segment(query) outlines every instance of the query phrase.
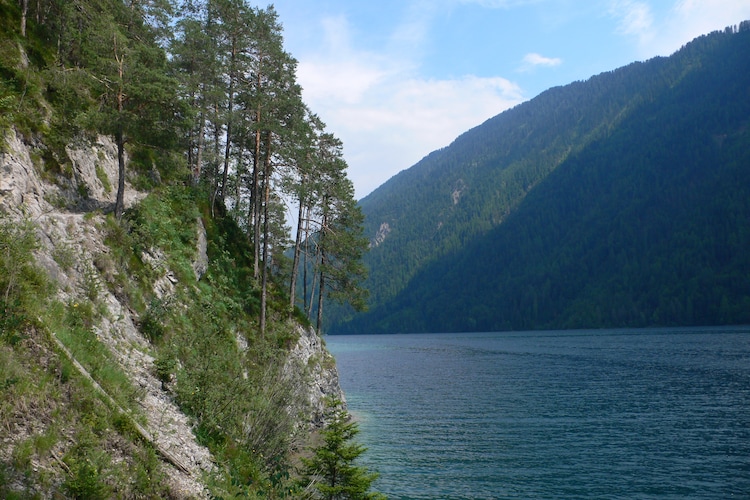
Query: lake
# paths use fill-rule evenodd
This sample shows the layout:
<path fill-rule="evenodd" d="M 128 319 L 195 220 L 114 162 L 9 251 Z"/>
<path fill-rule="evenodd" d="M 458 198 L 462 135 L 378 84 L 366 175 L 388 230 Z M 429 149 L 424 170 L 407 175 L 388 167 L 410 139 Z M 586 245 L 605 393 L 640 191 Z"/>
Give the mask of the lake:
<path fill-rule="evenodd" d="M 369 448 L 361 463 L 381 474 L 374 488 L 394 499 L 595 498 L 750 498 L 750 327 L 715 328 L 524 332 L 502 333 L 326 336 L 326 344 L 336 359 L 349 410 L 359 421 L 358 441 Z"/>

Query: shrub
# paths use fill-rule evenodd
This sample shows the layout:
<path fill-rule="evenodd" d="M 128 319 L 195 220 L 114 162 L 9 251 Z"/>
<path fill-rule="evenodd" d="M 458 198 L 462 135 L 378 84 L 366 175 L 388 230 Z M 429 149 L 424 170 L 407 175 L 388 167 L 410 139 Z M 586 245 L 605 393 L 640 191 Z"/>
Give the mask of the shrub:
<path fill-rule="evenodd" d="M 343 408 L 340 400 L 329 399 L 327 408 L 329 425 L 322 431 L 323 442 L 313 450 L 312 458 L 302 458 L 304 466 L 298 483 L 302 490 L 301 497 L 312 499 L 339 500 L 349 499 L 354 500 L 375 500 L 385 498 L 381 494 L 369 491 L 372 484 L 377 478 L 379 474 L 370 472 L 364 467 L 356 465 L 356 461 L 367 449 L 354 441 L 358 432 L 358 425 Z"/>
<path fill-rule="evenodd" d="M 43 309 L 44 304 L 51 291 L 51 286 L 45 274 L 33 263 L 33 251 L 39 247 L 30 221 L 13 222 L 0 214 L 0 335 L 10 337 L 18 334 L 37 316 L 37 312 Z"/>

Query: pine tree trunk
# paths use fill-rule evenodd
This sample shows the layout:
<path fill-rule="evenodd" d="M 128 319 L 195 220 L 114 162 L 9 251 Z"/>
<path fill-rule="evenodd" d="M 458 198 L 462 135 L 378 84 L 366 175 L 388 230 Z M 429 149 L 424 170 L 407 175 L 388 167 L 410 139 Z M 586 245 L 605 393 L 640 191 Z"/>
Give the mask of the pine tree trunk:
<path fill-rule="evenodd" d="M 308 298 L 308 268 L 309 246 L 309 238 L 305 238 L 305 247 L 303 255 L 304 256 L 303 263 L 303 307 L 308 319 L 310 319 L 310 312 L 309 303 L 312 302 L 312 297 Z M 306 220 L 305 225 L 305 234 L 309 236 L 309 220 Z"/>
<path fill-rule="evenodd" d="M 316 323 L 316 328 L 318 333 L 321 333 L 322 324 L 323 304 L 323 300 L 325 281 L 324 276 L 323 265 L 325 261 L 325 254 L 321 249 L 321 268 L 319 274 L 319 280 L 318 303 Z"/>
<path fill-rule="evenodd" d="M 263 227 L 262 273 L 260 324 L 261 336 L 265 336 L 266 322 L 267 298 L 268 273 L 270 272 L 268 262 L 268 255 L 269 215 L 268 211 L 270 196 L 271 158 L 271 132 L 268 130 L 266 137 L 266 150 L 264 160 L 264 164 Z"/>
<path fill-rule="evenodd" d="M 20 30 L 21 32 L 21 36 L 25 38 L 26 36 L 27 15 L 28 11 L 28 0 L 22 0 L 22 10 Z"/>
<path fill-rule="evenodd" d="M 124 112 L 126 95 L 123 87 L 124 77 L 124 56 L 119 54 L 115 38 L 114 49 L 114 56 L 118 66 L 118 73 L 120 85 L 116 96 L 117 104 L 117 112 L 118 122 L 115 136 L 118 153 L 118 187 L 115 206 L 115 217 L 120 220 L 124 211 L 125 170 L 125 150 L 124 152 L 125 141 L 122 118 Z"/>
<path fill-rule="evenodd" d="M 212 191 L 211 200 L 211 212 L 212 216 L 216 215 L 214 210 L 216 198 L 219 193 L 217 165 L 213 162 L 217 162 L 220 155 L 220 151 L 219 142 L 221 134 L 220 131 L 220 126 L 218 120 L 219 113 L 218 109 L 218 105 L 215 104 L 214 115 L 216 118 L 214 125 L 214 158 L 212 161 L 211 184 Z"/>
<path fill-rule="evenodd" d="M 227 122 L 226 139 L 224 157 L 224 164 L 220 196 L 223 204 L 226 204 L 226 188 L 228 180 L 230 153 L 231 153 L 232 125 L 234 120 L 232 115 L 233 111 L 234 90 L 235 80 L 235 69 L 237 49 L 236 46 L 236 38 L 232 38 L 232 44 L 230 66 L 228 97 Z"/>
<path fill-rule="evenodd" d="M 251 190 L 252 206 L 253 247 L 254 249 L 254 277 L 257 281 L 259 274 L 260 246 L 260 211 L 261 205 L 258 191 L 259 185 L 259 178 L 261 143 L 261 132 L 260 128 L 261 116 L 261 108 L 259 103 L 256 109 L 255 123 L 256 127 L 255 136 L 255 147 L 253 163 L 253 177 Z M 261 76 L 259 71 L 257 78 L 258 89 L 260 88 Z"/>
<path fill-rule="evenodd" d="M 325 231 L 327 230 L 328 218 L 324 208 L 322 223 L 320 234 L 319 244 L 320 258 L 319 284 L 318 299 L 318 306 L 317 311 L 316 326 L 318 333 L 321 333 L 322 324 L 323 304 L 325 285 L 325 273 L 326 255 L 325 251 L 326 237 Z M 327 204 L 327 196 L 325 199 L 324 206 Z"/>
<path fill-rule="evenodd" d="M 290 295 L 290 303 L 289 318 L 293 314 L 296 301 L 296 289 L 300 256 L 302 236 L 304 208 L 304 203 L 303 196 L 300 196 L 299 203 L 297 227 L 294 247 L 293 260 L 291 273 L 289 297 Z"/>
<path fill-rule="evenodd" d="M 120 126 L 115 134 L 115 138 L 117 147 L 118 161 L 118 186 L 115 207 L 115 217 L 120 220 L 124 211 L 125 170 L 124 133 L 123 135 L 122 127 Z"/>
<path fill-rule="evenodd" d="M 198 135 L 197 151 L 196 153 L 195 166 L 193 171 L 194 185 L 198 185 L 200 181 L 202 166 L 202 159 L 205 137 L 204 139 L 205 131 L 205 113 L 202 109 L 200 116 L 200 123 Z"/>

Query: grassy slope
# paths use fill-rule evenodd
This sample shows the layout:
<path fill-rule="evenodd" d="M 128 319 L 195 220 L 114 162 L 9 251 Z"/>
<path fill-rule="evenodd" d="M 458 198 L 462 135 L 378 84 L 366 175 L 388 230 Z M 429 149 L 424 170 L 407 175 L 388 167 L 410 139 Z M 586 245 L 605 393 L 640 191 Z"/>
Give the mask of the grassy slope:
<path fill-rule="evenodd" d="M 53 496 L 162 498 L 178 494 L 166 476 L 175 472 L 164 465 L 155 448 L 136 433 L 132 422 L 146 423 L 140 405 L 144 391 L 120 366 L 116 357 L 97 332 L 118 321 L 104 297 L 112 294 L 139 322 L 140 333 L 148 339 L 148 354 L 155 358 L 153 369 L 180 408 L 193 420 L 199 441 L 210 449 L 217 462 L 216 474 L 203 479 L 212 494 L 224 497 L 286 496 L 293 490 L 291 454 L 297 454 L 305 432 L 295 434 L 300 415 L 289 415 L 288 407 L 300 408 L 299 382 L 281 374 L 289 349 L 296 342 L 298 325 L 288 322 L 284 295 L 271 283 L 268 331 L 264 337 L 256 336 L 259 299 L 244 235 L 229 217 L 212 217 L 201 201 L 209 197 L 190 189 L 163 186 L 127 213 L 122 223 L 100 213 L 93 213 L 87 223 L 105 236 L 107 248 L 83 262 L 73 247 L 57 246 L 51 258 L 63 273 L 84 270 L 74 289 L 61 290 L 31 258 L 38 247 L 33 226 L 0 216 L 0 421 L 0 498 L 28 498 Z M 80 82 L 60 80 L 61 73 L 48 70 L 54 65 L 54 52 L 30 22 L 26 39 L 17 32 L 20 15 L 17 1 L 0 0 L 0 131 L 12 130 L 33 145 L 32 158 L 43 180 L 65 185 L 72 172 L 64 146 L 87 133 L 69 119 L 90 103 Z M 191 265 L 196 256 L 197 219 L 201 218 L 206 226 L 210 266 L 199 282 Z M 97 393 L 54 343 L 55 334 L 116 403 Z M 153 290 L 160 279 L 169 293 L 160 296 Z M 134 179 L 141 187 L 153 184 L 144 176 Z"/>

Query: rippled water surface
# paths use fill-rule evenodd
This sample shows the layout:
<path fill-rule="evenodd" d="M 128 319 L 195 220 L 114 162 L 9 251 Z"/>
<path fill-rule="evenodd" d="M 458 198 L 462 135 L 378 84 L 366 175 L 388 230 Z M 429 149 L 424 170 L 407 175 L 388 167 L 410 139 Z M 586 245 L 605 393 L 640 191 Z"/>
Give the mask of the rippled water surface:
<path fill-rule="evenodd" d="M 328 348 L 335 355 L 350 410 L 360 421 L 359 441 L 369 448 L 362 462 L 382 475 L 375 487 L 394 499 L 527 498 L 750 498 L 750 328 L 718 328 L 714 329 L 588 331 L 326 337 Z"/>

